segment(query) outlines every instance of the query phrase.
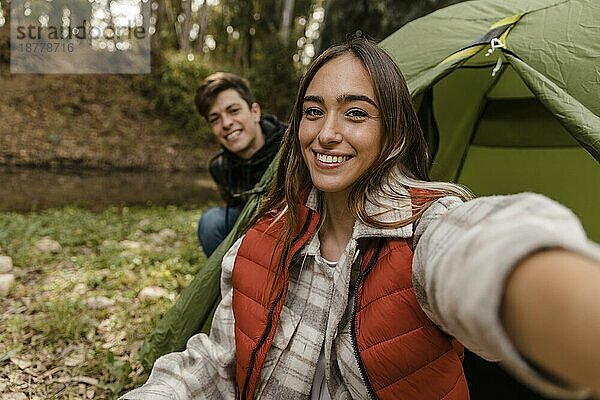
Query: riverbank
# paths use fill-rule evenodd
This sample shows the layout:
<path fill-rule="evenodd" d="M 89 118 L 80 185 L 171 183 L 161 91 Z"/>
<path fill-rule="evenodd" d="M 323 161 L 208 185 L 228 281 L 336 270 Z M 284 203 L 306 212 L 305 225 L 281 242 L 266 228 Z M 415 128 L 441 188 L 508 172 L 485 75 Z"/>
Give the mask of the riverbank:
<path fill-rule="evenodd" d="M 214 142 L 208 142 L 189 132 L 177 132 L 174 124 L 156 113 L 149 99 L 142 94 L 143 76 L 97 75 L 10 75 L 8 65 L 0 64 L 0 113 L 2 120 L 0 127 L 0 165 L 48 167 L 177 171 L 205 170 L 208 158 L 219 148 Z"/>

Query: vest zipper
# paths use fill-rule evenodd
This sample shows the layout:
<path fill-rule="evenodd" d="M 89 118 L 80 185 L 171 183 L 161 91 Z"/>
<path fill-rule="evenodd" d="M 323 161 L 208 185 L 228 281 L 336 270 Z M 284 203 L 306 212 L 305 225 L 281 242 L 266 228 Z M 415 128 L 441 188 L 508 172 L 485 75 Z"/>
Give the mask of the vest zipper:
<path fill-rule="evenodd" d="M 272 325 L 272 318 L 274 310 L 279 301 L 280 301 L 284 291 L 283 288 L 279 293 L 277 297 L 272 304 L 269 310 L 267 325 L 263 334 L 251 356 L 248 371 L 249 371 L 246 377 L 242 394 L 242 399 L 246 399 L 247 391 L 251 373 L 254 367 L 256 360 L 256 355 L 261 346 L 264 344 L 271 329 Z"/>
<path fill-rule="evenodd" d="M 285 286 L 279 293 L 278 295 L 271 305 L 268 315 L 267 326 L 251 355 L 249 365 L 248 372 L 245 379 L 243 389 L 241 395 L 241 399 L 246 399 L 249 382 L 256 360 L 256 356 L 259 350 L 265 342 L 271 330 L 273 323 L 273 314 L 276 307 L 282 297 L 285 290 Z M 307 217 L 299 233 L 292 242 L 292 245 L 304 235 L 308 229 L 314 212 L 311 208 L 309 211 Z M 282 260 L 283 266 L 285 266 L 285 262 L 287 258 L 287 254 Z M 293 258 L 297 252 L 291 257 Z"/>
<path fill-rule="evenodd" d="M 358 302 L 358 289 L 361 282 L 373 268 L 378 260 L 383 246 L 381 240 L 379 240 L 376 249 L 375 253 L 369 262 L 366 268 L 360 275 L 352 290 L 354 291 L 354 298 L 352 314 L 351 327 L 352 348 L 353 348 L 355 358 L 359 367 L 361 377 L 365 385 L 370 399 L 373 400 L 377 400 L 376 394 L 368 378 L 365 366 L 360 356 L 358 346 L 356 328 L 356 314 Z"/>

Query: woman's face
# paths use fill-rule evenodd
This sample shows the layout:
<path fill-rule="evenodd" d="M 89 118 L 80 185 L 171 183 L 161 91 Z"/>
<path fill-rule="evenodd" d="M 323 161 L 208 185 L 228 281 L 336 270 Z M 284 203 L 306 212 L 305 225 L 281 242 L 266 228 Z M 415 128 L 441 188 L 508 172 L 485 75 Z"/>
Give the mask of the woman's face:
<path fill-rule="evenodd" d="M 299 128 L 299 139 L 304 160 L 310 173 L 313 184 L 318 189 L 327 193 L 335 193 L 348 191 L 356 181 L 376 159 L 379 153 L 382 133 L 379 108 L 369 75 L 361 62 L 352 55 L 343 55 L 327 62 L 315 75 L 308 87 L 302 105 L 303 113 Z"/>

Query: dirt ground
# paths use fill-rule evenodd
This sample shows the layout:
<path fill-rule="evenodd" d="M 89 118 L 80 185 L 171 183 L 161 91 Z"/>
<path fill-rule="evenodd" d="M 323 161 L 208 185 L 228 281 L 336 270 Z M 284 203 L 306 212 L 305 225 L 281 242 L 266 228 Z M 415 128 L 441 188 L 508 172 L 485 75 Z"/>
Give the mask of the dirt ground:
<path fill-rule="evenodd" d="M 197 170 L 206 168 L 206 161 L 217 148 L 216 144 L 203 141 L 188 132 L 176 132 L 170 123 L 153 109 L 150 102 L 141 92 L 142 76 L 96 75 L 22 75 L 10 74 L 8 65 L 0 63 L 0 165 L 22 165 L 29 166 L 111 168 L 163 170 Z"/>

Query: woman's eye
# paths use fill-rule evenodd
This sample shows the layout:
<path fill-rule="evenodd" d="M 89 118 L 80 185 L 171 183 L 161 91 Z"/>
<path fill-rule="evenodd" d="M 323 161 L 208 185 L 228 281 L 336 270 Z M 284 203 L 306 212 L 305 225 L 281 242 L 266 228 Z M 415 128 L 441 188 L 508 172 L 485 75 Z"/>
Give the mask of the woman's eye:
<path fill-rule="evenodd" d="M 304 115 L 310 119 L 311 118 L 316 118 L 322 116 L 323 114 L 321 110 L 317 108 L 311 107 L 312 108 L 308 108 L 303 111 Z"/>
<path fill-rule="evenodd" d="M 357 120 L 365 119 L 365 118 L 369 117 L 369 115 L 366 111 L 359 109 L 351 109 L 347 111 L 346 115 L 351 118 Z"/>

